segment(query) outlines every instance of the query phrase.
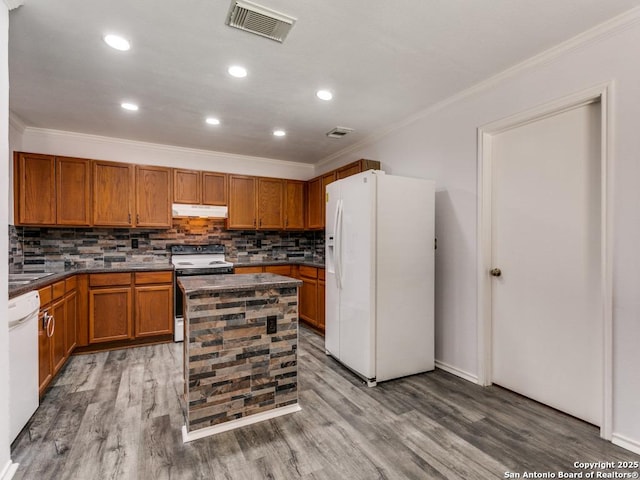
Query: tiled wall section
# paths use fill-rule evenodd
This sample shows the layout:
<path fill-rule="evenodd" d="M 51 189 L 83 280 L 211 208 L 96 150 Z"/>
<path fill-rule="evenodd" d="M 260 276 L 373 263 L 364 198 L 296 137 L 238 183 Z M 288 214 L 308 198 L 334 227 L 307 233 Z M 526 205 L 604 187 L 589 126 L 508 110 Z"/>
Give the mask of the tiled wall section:
<path fill-rule="evenodd" d="M 192 431 L 269 410 L 297 403 L 298 399 L 297 382 L 297 287 L 271 287 L 257 290 L 222 292 L 197 292 L 189 295 L 187 317 L 188 332 L 187 359 L 187 369 L 189 377 L 188 406 L 188 430 Z M 278 333 L 266 334 L 267 316 L 276 316 Z"/>
<path fill-rule="evenodd" d="M 133 263 L 168 263 L 170 258 L 169 247 L 174 244 L 225 244 L 227 258 L 232 261 L 284 260 L 294 258 L 322 261 L 324 254 L 324 232 L 277 232 L 237 231 L 225 230 L 223 221 L 208 219 L 175 219 L 171 230 L 90 228 L 38 228 L 9 226 L 9 271 L 37 271 L 42 270 L 55 271 L 71 265 L 87 267 L 109 267 L 116 263 L 128 262 Z M 132 239 L 138 239 L 138 248 L 132 248 Z"/>

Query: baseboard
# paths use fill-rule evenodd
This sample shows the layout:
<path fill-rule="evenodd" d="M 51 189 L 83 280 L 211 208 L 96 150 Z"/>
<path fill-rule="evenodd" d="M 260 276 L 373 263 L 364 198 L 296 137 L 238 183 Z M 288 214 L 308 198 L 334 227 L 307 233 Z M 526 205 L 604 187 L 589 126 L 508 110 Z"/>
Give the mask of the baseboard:
<path fill-rule="evenodd" d="M 18 468 L 19 464 L 17 463 L 12 463 L 10 459 L 1 471 L 0 469 L 0 480 L 8 480 L 12 479 L 14 475 Z"/>
<path fill-rule="evenodd" d="M 182 427 L 182 433 L 183 443 L 185 443 L 241 427 L 278 417 L 284 415 L 300 411 L 302 410 L 299 404 L 293 404 L 248 416 L 220 424 L 200 429 L 190 432 L 187 431 L 186 425 Z"/>
<path fill-rule="evenodd" d="M 478 384 L 478 378 L 477 376 L 447 364 L 436 360 L 435 363 L 435 367 L 457 376 L 466 380 L 473 383 Z"/>
<path fill-rule="evenodd" d="M 639 455 L 640 455 L 640 441 L 631 439 L 622 435 L 613 433 L 611 441 L 614 444 Z"/>

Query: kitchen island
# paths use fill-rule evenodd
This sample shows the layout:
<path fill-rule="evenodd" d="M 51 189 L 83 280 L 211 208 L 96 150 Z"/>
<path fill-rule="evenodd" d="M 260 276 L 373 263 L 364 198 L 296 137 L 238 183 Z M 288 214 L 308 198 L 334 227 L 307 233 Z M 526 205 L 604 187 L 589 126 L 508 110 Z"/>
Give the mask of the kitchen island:
<path fill-rule="evenodd" d="M 185 384 L 186 424 L 183 428 L 183 438 L 185 442 L 278 416 L 299 411 L 297 384 L 298 312 L 298 288 L 302 282 L 292 278 L 269 273 L 249 274 L 188 276 L 179 278 L 178 284 L 184 294 L 185 304 L 184 376 Z"/>

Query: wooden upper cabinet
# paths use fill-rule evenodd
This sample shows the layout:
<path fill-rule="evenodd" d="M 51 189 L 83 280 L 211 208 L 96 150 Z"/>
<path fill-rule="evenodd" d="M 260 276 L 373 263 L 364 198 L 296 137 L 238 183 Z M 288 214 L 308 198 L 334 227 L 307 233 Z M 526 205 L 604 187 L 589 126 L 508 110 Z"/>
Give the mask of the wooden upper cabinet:
<path fill-rule="evenodd" d="M 305 227 L 305 182 L 300 181 L 286 180 L 285 183 L 285 229 L 290 230 L 303 230 Z"/>
<path fill-rule="evenodd" d="M 322 217 L 323 211 L 323 207 L 322 178 L 318 176 L 317 178 L 310 180 L 307 185 L 307 228 L 312 229 L 318 229 L 324 227 L 324 222 Z"/>
<path fill-rule="evenodd" d="M 179 169 L 174 169 L 174 188 L 173 203 L 195 204 L 199 204 L 219 206 L 226 206 L 228 203 L 228 175 L 223 173 L 191 170 Z"/>
<path fill-rule="evenodd" d="M 173 201 L 174 203 L 195 204 L 201 203 L 201 182 L 202 176 L 201 171 L 180 169 L 174 169 L 174 180 Z"/>
<path fill-rule="evenodd" d="M 215 205 L 224 206 L 228 204 L 228 174 L 202 171 L 202 197 L 201 202 L 205 205 Z"/>
<path fill-rule="evenodd" d="M 91 225 L 91 163 L 88 159 L 56 157 L 56 208 L 57 212 L 56 223 L 60 225 L 87 226 Z"/>
<path fill-rule="evenodd" d="M 255 229 L 257 225 L 256 220 L 256 185 L 257 181 L 256 177 L 237 175 L 229 175 L 229 207 L 227 228 L 232 229 Z"/>
<path fill-rule="evenodd" d="M 285 180 L 274 178 L 258 178 L 258 229 L 275 230 L 284 228 L 284 190 Z"/>
<path fill-rule="evenodd" d="M 94 225 L 101 226 L 129 227 L 134 225 L 133 220 L 134 184 L 135 168 L 133 164 L 99 161 L 93 161 L 93 217 Z"/>
<path fill-rule="evenodd" d="M 171 188 L 171 168 L 137 165 L 136 170 L 136 215 L 135 224 L 139 227 L 168 228 L 172 227 L 172 220 L 171 205 L 172 201 Z"/>
<path fill-rule="evenodd" d="M 15 207 L 16 211 L 15 219 L 17 225 L 55 225 L 56 221 L 55 184 L 55 156 L 24 153 L 16 153 L 14 161 L 14 187 L 18 194 Z"/>
<path fill-rule="evenodd" d="M 380 162 L 378 161 L 363 159 L 359 160 L 351 163 L 339 168 L 335 171 L 336 173 L 337 179 L 342 179 L 371 169 L 378 170 L 380 169 Z"/>

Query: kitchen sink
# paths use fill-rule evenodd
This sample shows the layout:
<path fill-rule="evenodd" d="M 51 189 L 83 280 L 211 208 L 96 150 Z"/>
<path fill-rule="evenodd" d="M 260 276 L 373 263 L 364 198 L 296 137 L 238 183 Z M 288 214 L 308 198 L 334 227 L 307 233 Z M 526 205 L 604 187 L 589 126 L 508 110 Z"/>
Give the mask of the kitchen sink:
<path fill-rule="evenodd" d="M 10 284 L 25 284 L 51 275 L 54 273 L 40 273 L 34 272 L 32 273 L 19 273 L 9 274 L 8 279 Z"/>

